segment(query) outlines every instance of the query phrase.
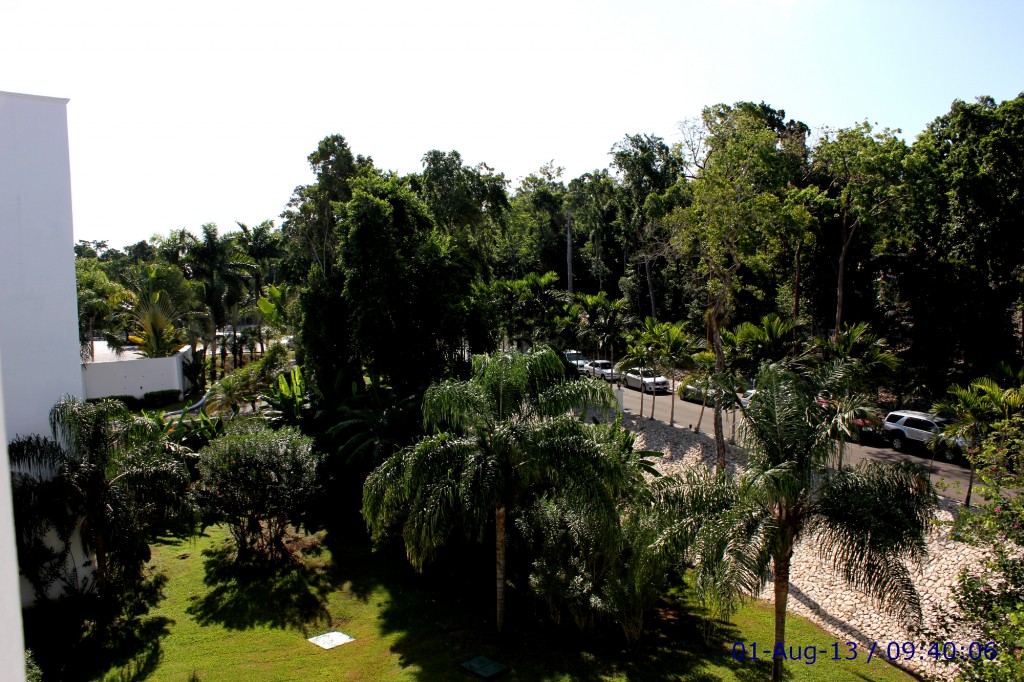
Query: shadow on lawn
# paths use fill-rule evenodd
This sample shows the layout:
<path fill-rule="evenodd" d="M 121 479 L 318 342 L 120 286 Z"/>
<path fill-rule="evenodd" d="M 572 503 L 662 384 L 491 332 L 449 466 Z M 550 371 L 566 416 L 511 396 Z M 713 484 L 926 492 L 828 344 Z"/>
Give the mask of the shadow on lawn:
<path fill-rule="evenodd" d="M 502 637 L 495 634 L 493 552 L 488 543 L 452 542 L 422 574 L 416 574 L 404 559 L 400 542 L 370 553 L 368 544 L 355 543 L 330 547 L 334 558 L 331 578 L 358 599 L 381 598 L 380 586 L 390 595 L 378 603 L 381 634 L 398 636 L 391 648 L 412 678 L 429 682 L 480 679 L 460 669 L 459 664 L 481 654 L 510 667 L 502 680 L 564 679 L 597 681 L 616 675 L 631 680 L 709 682 L 721 680 L 714 667 L 729 669 L 740 682 L 758 682 L 770 678 L 770 665 L 762 661 L 737 662 L 731 658 L 731 644 L 741 636 L 733 625 L 720 622 L 710 645 L 705 644 L 697 610 L 684 602 L 666 598 L 649 614 L 646 633 L 638 647 L 628 648 L 619 628 L 610 623 L 592 633 L 580 634 L 569 622 L 556 627 L 531 596 L 511 587 L 508 594 L 506 632 Z"/>
<path fill-rule="evenodd" d="M 110 679 L 119 682 L 134 682 L 145 680 L 156 668 L 162 657 L 161 641 L 168 633 L 173 621 L 164 617 L 146 616 L 117 624 L 101 630 L 88 621 L 74 598 L 37 605 L 24 611 L 23 620 L 27 647 L 32 649 L 46 679 L 73 682 L 91 680 L 112 669 L 120 669 L 119 675 Z"/>
<path fill-rule="evenodd" d="M 740 682 L 760 682 L 769 678 L 771 666 L 762 661 L 740 663 L 732 659 L 729 647 L 740 636 L 732 624 L 720 623 L 710 644 L 705 644 L 697 616 L 678 602 L 662 601 L 649 615 L 645 635 L 639 645 L 629 648 L 616 625 L 609 623 L 588 634 L 579 633 L 569 622 L 557 627 L 534 609 L 531 597 L 510 592 L 505 635 L 495 634 L 491 601 L 493 584 L 488 584 L 490 591 L 408 594 L 392 601 L 382 612 L 383 630 L 402 633 L 392 649 L 401 656 L 401 664 L 419 669 L 415 679 L 428 681 L 473 678 L 458 667 L 460 663 L 481 654 L 510 667 L 506 679 L 564 679 L 596 681 L 617 675 L 629 680 L 708 682 L 721 680 L 714 667 L 729 669 Z"/>
<path fill-rule="evenodd" d="M 326 608 L 327 598 L 333 587 L 326 570 L 318 564 L 310 562 L 296 562 L 274 567 L 262 568 L 243 567 L 235 564 L 231 545 L 224 545 L 220 547 L 203 551 L 205 576 L 204 583 L 212 589 L 204 595 L 193 597 L 187 612 L 201 625 L 216 623 L 230 629 L 242 630 L 260 626 L 280 628 L 294 628 L 305 632 L 309 628 L 331 622 Z"/>

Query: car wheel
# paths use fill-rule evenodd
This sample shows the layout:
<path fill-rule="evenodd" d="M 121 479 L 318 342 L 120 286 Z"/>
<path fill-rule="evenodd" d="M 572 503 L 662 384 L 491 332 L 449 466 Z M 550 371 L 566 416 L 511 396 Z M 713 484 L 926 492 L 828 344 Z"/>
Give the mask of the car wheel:
<path fill-rule="evenodd" d="M 898 433 L 893 435 L 891 439 L 891 446 L 893 450 L 900 451 L 904 450 L 906 444 L 902 433 Z"/>

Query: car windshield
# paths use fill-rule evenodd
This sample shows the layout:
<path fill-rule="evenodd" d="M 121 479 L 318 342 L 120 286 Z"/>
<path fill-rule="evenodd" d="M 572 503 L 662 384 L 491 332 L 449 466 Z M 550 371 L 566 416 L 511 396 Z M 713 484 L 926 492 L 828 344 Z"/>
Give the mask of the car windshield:
<path fill-rule="evenodd" d="M 576 362 L 581 360 L 585 360 L 583 354 L 578 352 L 566 352 L 566 358 L 571 362 Z"/>
<path fill-rule="evenodd" d="M 593 364 L 594 366 L 602 369 L 606 369 L 610 368 L 610 361 L 595 361 Z"/>
<path fill-rule="evenodd" d="M 642 377 L 647 378 L 652 378 L 656 376 L 656 375 L 653 371 L 644 369 L 646 370 L 640 370 L 640 373 Z"/>

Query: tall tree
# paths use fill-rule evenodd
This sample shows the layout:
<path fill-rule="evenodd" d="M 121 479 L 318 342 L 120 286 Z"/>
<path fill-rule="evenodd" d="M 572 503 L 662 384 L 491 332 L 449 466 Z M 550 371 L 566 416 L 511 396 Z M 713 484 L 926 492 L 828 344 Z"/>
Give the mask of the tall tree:
<path fill-rule="evenodd" d="M 457 151 L 445 152 L 430 150 L 422 159 L 424 169 L 420 175 L 411 178 L 413 189 L 428 207 L 437 224 L 454 238 L 457 247 L 469 251 L 469 260 L 479 271 L 479 275 L 488 275 L 498 234 L 503 230 L 510 206 L 504 176 L 482 163 L 474 167 L 463 165 L 461 156 Z"/>
<path fill-rule="evenodd" d="M 840 247 L 836 265 L 836 307 L 834 333 L 837 337 L 842 327 L 848 265 L 851 247 L 860 233 L 868 233 L 865 238 L 871 243 L 878 239 L 876 232 L 899 216 L 903 161 L 908 152 L 906 144 L 892 131 L 885 129 L 876 133 L 870 124 L 864 122 L 856 126 L 826 133 L 814 149 L 814 163 L 828 184 L 825 189 L 830 210 L 837 218 L 823 225 L 835 229 Z"/>
<path fill-rule="evenodd" d="M 353 198 L 339 210 L 343 239 L 341 253 L 351 344 L 373 381 L 381 380 L 403 393 L 423 391 L 430 382 L 453 370 L 459 362 L 465 362 L 462 348 L 469 320 L 469 301 L 473 279 L 472 268 L 466 261 L 468 254 L 455 248 L 451 239 L 435 230 L 431 215 L 403 178 L 364 177 L 353 183 Z"/>
<path fill-rule="evenodd" d="M 619 235 L 626 257 L 642 268 L 647 291 L 651 317 L 658 317 L 652 269 L 652 265 L 661 256 L 668 238 L 661 222 L 655 219 L 667 212 L 666 206 L 648 202 L 655 196 L 667 193 L 680 179 L 685 168 L 683 158 L 659 137 L 643 134 L 628 135 L 611 148 L 612 164 L 621 174 L 618 223 Z M 638 304 L 637 310 L 644 308 Z"/>
<path fill-rule="evenodd" d="M 329 278 L 337 259 L 338 238 L 335 228 L 337 223 L 334 206 L 337 202 L 346 202 L 352 197 L 350 182 L 360 171 L 372 169 L 372 159 L 353 156 L 345 137 L 336 134 L 323 138 L 307 159 L 316 179 L 314 184 L 296 187 L 282 215 L 282 233 L 288 252 L 287 261 L 291 276 L 296 281 L 303 281 L 315 264 L 320 277 Z"/>
<path fill-rule="evenodd" d="M 129 292 L 116 281 L 110 279 L 94 258 L 78 257 L 75 262 L 78 305 L 79 339 L 83 360 L 92 359 L 95 355 L 95 335 L 99 332 L 109 337 L 115 330 L 115 322 L 117 309 L 121 302 L 129 298 Z"/>
<path fill-rule="evenodd" d="M 780 197 L 786 182 L 786 157 L 780 152 L 775 134 L 765 126 L 762 118 L 741 109 L 722 104 L 704 109 L 703 121 L 707 134 L 707 155 L 691 185 L 693 197 L 692 204 L 673 213 L 670 218 L 675 229 L 674 241 L 681 253 L 696 260 L 699 273 L 706 278 L 708 335 L 716 360 L 716 374 L 725 375 L 726 360 L 722 342 L 722 327 L 729 313 L 731 299 L 737 286 L 738 272 L 757 245 L 759 235 L 766 227 L 783 219 L 788 206 Z M 715 401 L 714 410 L 715 435 L 719 469 L 725 464 L 725 442 L 721 415 L 722 401 Z"/>

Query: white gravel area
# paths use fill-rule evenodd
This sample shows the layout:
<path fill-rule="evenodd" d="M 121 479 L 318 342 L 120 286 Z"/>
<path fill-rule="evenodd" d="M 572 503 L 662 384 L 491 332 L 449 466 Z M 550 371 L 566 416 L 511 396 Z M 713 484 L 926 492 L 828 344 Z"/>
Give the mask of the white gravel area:
<path fill-rule="evenodd" d="M 942 497 L 928 539 L 928 555 L 922 566 L 910 568 L 921 599 L 925 623 L 920 634 L 912 633 L 865 594 L 848 586 L 833 570 L 817 558 L 815 537 L 806 535 L 795 549 L 792 566 L 788 611 L 808 618 L 835 636 L 845 653 L 847 640 L 858 642 L 861 657 L 876 643 L 875 656 L 885 657 L 889 643 L 915 642 L 918 655 L 927 659 L 900 662 L 915 673 L 931 678 L 951 680 L 956 678 L 956 667 L 935 662 L 926 652 L 932 642 L 954 641 L 961 651 L 979 638 L 960 624 L 950 598 L 962 569 L 974 570 L 988 558 L 986 551 L 952 539 L 950 533 L 953 518 L 961 505 Z M 661 452 L 664 456 L 654 464 L 661 474 L 669 475 L 699 466 L 715 467 L 715 441 L 709 436 L 625 413 L 622 424 L 637 435 L 635 449 Z M 729 445 L 726 464 L 733 473 L 741 471 L 747 457 L 741 448 Z M 774 598 L 770 582 L 758 597 L 770 601 Z"/>

